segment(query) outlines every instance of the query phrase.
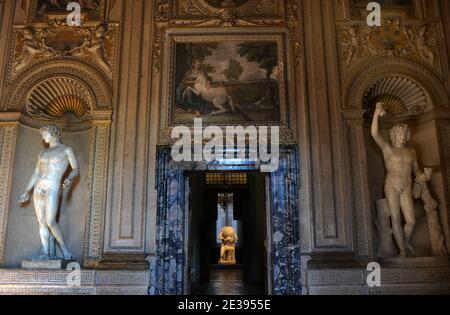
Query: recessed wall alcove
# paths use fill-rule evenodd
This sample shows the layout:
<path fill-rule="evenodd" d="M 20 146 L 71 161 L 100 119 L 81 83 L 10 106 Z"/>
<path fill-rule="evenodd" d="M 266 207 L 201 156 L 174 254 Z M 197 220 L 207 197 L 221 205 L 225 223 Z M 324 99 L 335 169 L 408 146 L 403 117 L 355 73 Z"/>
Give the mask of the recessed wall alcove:
<path fill-rule="evenodd" d="M 385 139 L 390 142 L 389 130 L 396 124 L 407 124 L 411 131 L 411 138 L 407 145 L 416 151 L 420 169 L 431 168 L 435 171 L 428 185 L 433 198 L 438 202 L 439 218 L 446 241 L 446 249 L 450 251 L 449 212 L 445 175 L 446 166 L 443 162 L 443 149 L 441 123 L 446 117 L 442 110 L 449 102 L 444 88 L 437 77 L 425 66 L 403 58 L 389 58 L 383 59 L 373 58 L 370 69 L 366 67 L 367 61 L 352 72 L 353 79 L 348 81 L 346 108 L 343 113 L 348 126 L 350 153 L 352 157 L 352 167 L 356 205 L 355 215 L 357 227 L 358 250 L 359 256 L 379 257 L 380 235 L 376 226 L 377 216 L 376 201 L 384 198 L 384 188 L 386 172 L 382 153 L 372 138 L 370 130 L 375 106 L 377 102 L 382 102 L 388 114 L 380 120 L 380 131 Z M 413 258 L 432 257 L 428 223 L 422 200 L 415 200 L 416 223 L 411 242 L 416 252 Z M 398 258 L 398 250 L 393 239 L 391 249 L 382 258 Z M 367 232 L 367 238 L 363 237 L 363 227 Z M 369 251 L 363 251 L 363 244 Z"/>
<path fill-rule="evenodd" d="M 21 206 L 18 202 L 19 197 L 27 185 L 34 171 L 39 153 L 45 148 L 39 129 L 42 125 L 55 124 L 62 130 L 62 143 L 73 148 L 79 163 L 80 175 L 75 181 L 70 193 L 61 196 L 59 216 L 59 222 L 65 237 L 67 245 L 75 260 L 84 266 L 101 259 L 103 238 L 99 232 L 103 230 L 104 206 L 106 199 L 106 179 L 108 160 L 110 128 L 112 112 L 109 84 L 104 76 L 94 68 L 82 62 L 68 59 L 62 60 L 54 60 L 50 62 L 43 62 L 32 67 L 18 77 L 3 105 L 9 111 L 17 113 L 17 128 L 14 134 L 15 150 L 12 161 L 10 207 L 3 223 L 7 228 L 3 241 L 5 250 L 0 263 L 7 268 L 20 268 L 21 261 L 37 257 L 41 246 L 37 221 L 32 200 L 27 204 Z"/>

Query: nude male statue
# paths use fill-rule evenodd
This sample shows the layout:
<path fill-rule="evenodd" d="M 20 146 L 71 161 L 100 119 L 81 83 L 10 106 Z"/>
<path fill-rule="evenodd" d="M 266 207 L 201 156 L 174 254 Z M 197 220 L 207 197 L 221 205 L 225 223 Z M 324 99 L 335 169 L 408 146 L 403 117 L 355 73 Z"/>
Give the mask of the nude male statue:
<path fill-rule="evenodd" d="M 35 210 L 39 226 L 39 230 L 42 246 L 39 260 L 46 260 L 54 258 L 51 253 L 51 241 L 54 237 L 58 243 L 66 260 L 72 259 L 72 255 L 67 248 L 64 239 L 63 234 L 59 225 L 56 220 L 58 212 L 60 194 L 62 188 L 67 191 L 70 191 L 73 181 L 79 174 L 78 161 L 72 149 L 61 142 L 61 131 L 56 125 L 49 125 L 41 128 L 40 132 L 45 143 L 48 144 L 48 148 L 43 150 L 39 155 L 37 164 L 35 170 L 25 191 L 21 196 L 19 200 L 20 203 L 27 203 L 30 199 L 30 193 L 34 188 L 33 197 Z M 64 176 L 69 166 L 71 167 L 71 172 L 61 185 Z"/>
<path fill-rule="evenodd" d="M 390 213 L 394 237 L 399 248 L 400 252 L 400 257 L 406 257 L 405 247 L 414 255 L 414 250 L 410 243 L 411 236 L 415 225 L 415 215 L 412 190 L 413 186 L 412 178 L 411 174 L 414 173 L 418 179 L 424 179 L 425 174 L 420 171 L 417 159 L 416 152 L 412 149 L 405 147 L 410 138 L 410 131 L 406 125 L 398 125 L 393 127 L 390 132 L 392 145 L 385 141 L 379 132 L 379 118 L 386 114 L 382 103 L 378 103 L 374 114 L 371 132 L 374 139 L 383 152 L 387 173 L 384 190 L 388 206 Z M 401 214 L 402 212 L 406 222 L 402 230 L 402 222 Z"/>

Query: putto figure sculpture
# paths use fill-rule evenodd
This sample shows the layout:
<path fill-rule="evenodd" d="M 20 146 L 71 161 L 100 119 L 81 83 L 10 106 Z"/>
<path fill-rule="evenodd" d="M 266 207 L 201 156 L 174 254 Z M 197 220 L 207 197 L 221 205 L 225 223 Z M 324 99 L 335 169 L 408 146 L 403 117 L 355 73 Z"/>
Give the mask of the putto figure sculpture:
<path fill-rule="evenodd" d="M 34 190 L 33 195 L 34 205 L 39 227 L 40 238 L 42 244 L 41 253 L 37 260 L 47 260 L 56 258 L 52 253 L 52 240 L 56 239 L 66 260 L 72 259 L 72 255 L 66 246 L 61 228 L 57 222 L 57 217 L 60 197 L 62 188 L 66 191 L 70 191 L 73 181 L 79 174 L 79 168 L 77 159 L 72 149 L 61 142 L 61 131 L 56 125 L 49 125 L 41 128 L 40 132 L 45 143 L 48 144 L 48 148 L 42 151 L 39 155 L 36 168 L 25 191 L 21 196 L 19 202 L 24 203 L 29 202 L 31 191 Z M 73 169 L 62 184 L 63 178 L 69 166 Z"/>
<path fill-rule="evenodd" d="M 234 227 L 226 226 L 222 228 L 222 229 L 219 235 L 218 239 L 222 241 L 222 245 L 221 247 L 219 264 L 226 265 L 232 265 L 236 264 L 235 251 L 236 242 L 239 240 L 233 228 Z"/>
<path fill-rule="evenodd" d="M 414 250 L 410 242 L 411 237 L 415 224 L 415 216 L 413 196 L 413 183 L 411 174 L 414 172 L 418 181 L 426 181 L 426 175 L 419 170 L 416 153 L 413 149 L 405 147 L 410 138 L 410 131 L 407 125 L 398 125 L 393 127 L 390 132 L 392 145 L 385 141 L 379 132 L 379 118 L 386 114 L 382 103 L 378 103 L 374 114 L 371 132 L 374 139 L 380 148 L 382 149 L 387 172 L 384 191 L 390 213 L 393 233 L 400 252 L 400 257 L 406 257 L 405 247 L 414 255 Z M 402 229 L 401 213 L 403 213 L 406 223 Z"/>

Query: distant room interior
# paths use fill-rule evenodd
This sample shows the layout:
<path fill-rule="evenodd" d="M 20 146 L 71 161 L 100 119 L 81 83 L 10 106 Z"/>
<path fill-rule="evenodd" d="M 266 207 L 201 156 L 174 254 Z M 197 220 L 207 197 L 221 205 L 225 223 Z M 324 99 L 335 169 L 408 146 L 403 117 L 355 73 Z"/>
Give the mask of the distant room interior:
<path fill-rule="evenodd" d="M 189 173 L 189 182 L 190 192 L 189 197 L 188 248 L 188 293 L 202 295 L 238 295 L 261 294 L 266 293 L 266 259 L 267 253 L 265 247 L 266 229 L 265 175 L 258 173 L 237 173 L 233 172 L 217 173 L 201 173 Z M 235 244 L 235 263 L 229 264 L 219 264 L 222 242 L 219 237 L 224 226 L 233 228 L 237 237 Z"/>

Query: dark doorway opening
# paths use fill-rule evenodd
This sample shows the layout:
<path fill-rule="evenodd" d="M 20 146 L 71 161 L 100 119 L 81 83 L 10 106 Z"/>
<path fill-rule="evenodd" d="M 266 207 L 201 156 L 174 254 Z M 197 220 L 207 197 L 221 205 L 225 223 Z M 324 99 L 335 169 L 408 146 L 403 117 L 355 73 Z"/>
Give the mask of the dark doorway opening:
<path fill-rule="evenodd" d="M 248 295 L 265 294 L 267 290 L 267 252 L 266 248 L 268 224 L 266 205 L 266 178 L 265 174 L 254 172 L 224 172 L 220 173 L 204 172 L 193 172 L 188 174 L 189 184 L 188 200 L 189 210 L 186 233 L 187 273 L 188 293 L 203 295 Z M 221 243 L 218 237 L 223 226 L 232 226 L 238 238 L 236 245 L 236 264 L 228 265 L 219 264 Z"/>

